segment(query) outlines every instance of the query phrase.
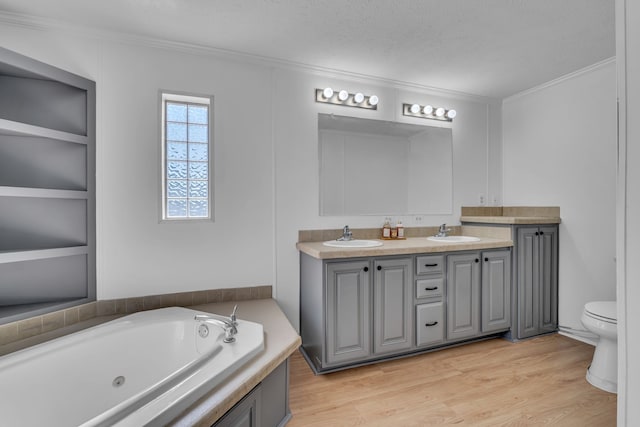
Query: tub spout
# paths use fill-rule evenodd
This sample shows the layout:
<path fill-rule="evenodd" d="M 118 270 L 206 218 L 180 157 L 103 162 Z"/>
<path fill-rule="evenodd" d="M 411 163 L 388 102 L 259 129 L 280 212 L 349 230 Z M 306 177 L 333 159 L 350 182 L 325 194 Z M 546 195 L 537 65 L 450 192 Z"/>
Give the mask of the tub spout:
<path fill-rule="evenodd" d="M 225 337 L 223 342 L 227 343 L 231 343 L 235 341 L 234 337 L 237 332 L 237 322 L 235 318 L 235 313 L 237 309 L 237 304 L 230 318 L 214 314 L 197 314 L 194 319 L 201 322 L 213 324 L 218 326 L 222 328 L 225 333 Z"/>

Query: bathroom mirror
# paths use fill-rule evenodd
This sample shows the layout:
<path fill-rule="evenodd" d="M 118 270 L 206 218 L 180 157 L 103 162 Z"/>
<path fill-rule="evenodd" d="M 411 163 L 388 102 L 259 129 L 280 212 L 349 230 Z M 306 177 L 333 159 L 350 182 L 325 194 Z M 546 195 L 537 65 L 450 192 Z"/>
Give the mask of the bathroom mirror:
<path fill-rule="evenodd" d="M 324 216 L 369 215 L 445 214 L 452 214 L 452 132 L 450 128 L 426 126 L 323 114 L 318 114 L 318 136 L 320 171 L 320 214 Z"/>

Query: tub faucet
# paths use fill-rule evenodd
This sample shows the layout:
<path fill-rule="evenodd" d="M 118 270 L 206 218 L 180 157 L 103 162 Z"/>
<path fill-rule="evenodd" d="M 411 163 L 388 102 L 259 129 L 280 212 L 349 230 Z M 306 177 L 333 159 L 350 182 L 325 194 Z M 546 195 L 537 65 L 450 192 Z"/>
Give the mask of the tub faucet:
<path fill-rule="evenodd" d="M 343 229 L 343 233 L 342 237 L 341 237 L 336 240 L 341 241 L 349 241 L 353 239 L 352 234 L 348 225 L 345 225 Z"/>
<path fill-rule="evenodd" d="M 450 228 L 446 228 L 446 224 L 442 224 L 439 229 L 438 235 L 437 233 L 435 237 L 447 237 L 448 233 L 452 230 Z"/>
<path fill-rule="evenodd" d="M 235 341 L 234 335 L 237 334 L 237 325 L 238 325 L 236 316 L 237 306 L 235 304 L 232 314 L 228 317 L 223 316 L 215 314 L 199 314 L 195 315 L 194 319 L 201 322 L 213 324 L 218 326 L 222 328 L 225 333 L 225 337 L 223 342 L 227 343 L 231 343 Z"/>

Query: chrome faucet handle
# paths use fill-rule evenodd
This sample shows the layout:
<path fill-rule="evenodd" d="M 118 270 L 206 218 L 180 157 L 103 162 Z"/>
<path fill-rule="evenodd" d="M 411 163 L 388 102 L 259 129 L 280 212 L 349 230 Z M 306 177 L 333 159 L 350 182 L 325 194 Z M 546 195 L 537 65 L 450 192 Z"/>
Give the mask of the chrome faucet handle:
<path fill-rule="evenodd" d="M 236 314 L 238 306 L 237 304 L 236 304 L 233 309 L 232 314 L 231 312 L 230 318 L 231 322 L 235 325 L 237 325 L 237 319 Z"/>

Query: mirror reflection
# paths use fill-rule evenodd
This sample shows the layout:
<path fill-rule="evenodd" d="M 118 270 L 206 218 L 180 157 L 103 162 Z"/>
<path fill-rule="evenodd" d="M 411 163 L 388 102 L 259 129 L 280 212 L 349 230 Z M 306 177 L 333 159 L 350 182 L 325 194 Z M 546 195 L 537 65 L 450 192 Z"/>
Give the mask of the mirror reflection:
<path fill-rule="evenodd" d="M 448 214 L 452 214 L 452 132 L 450 128 L 435 127 L 324 114 L 318 114 L 318 135 L 320 170 L 320 214 L 324 216 L 367 215 Z"/>

